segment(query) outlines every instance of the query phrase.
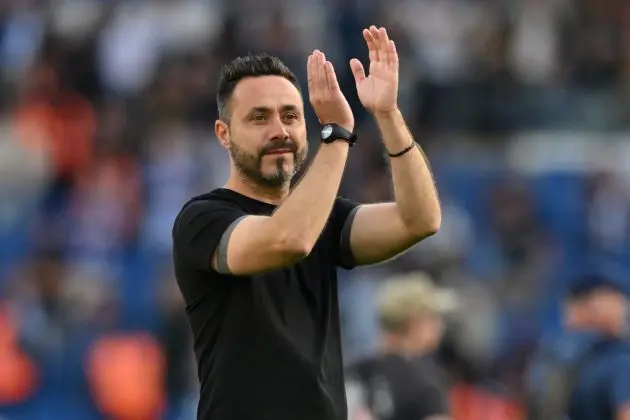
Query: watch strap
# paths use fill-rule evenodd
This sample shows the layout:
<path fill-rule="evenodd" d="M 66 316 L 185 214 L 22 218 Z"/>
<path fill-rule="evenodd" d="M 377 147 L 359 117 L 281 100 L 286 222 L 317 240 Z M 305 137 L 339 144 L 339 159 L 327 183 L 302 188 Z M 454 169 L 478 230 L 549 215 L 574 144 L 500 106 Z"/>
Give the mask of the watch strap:
<path fill-rule="evenodd" d="M 350 146 L 353 146 L 357 139 L 356 133 L 350 131 L 334 123 L 329 124 L 325 124 L 322 128 L 322 134 L 321 138 L 322 142 L 327 143 L 331 143 L 335 141 L 340 140 L 348 142 Z"/>

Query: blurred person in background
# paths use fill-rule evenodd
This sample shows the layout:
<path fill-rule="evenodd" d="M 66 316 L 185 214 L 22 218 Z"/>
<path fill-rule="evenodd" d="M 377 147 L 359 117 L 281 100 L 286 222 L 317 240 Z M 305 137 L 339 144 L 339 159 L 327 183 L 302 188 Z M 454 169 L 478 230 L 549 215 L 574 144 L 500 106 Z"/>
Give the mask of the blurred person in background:
<path fill-rule="evenodd" d="M 161 329 L 158 337 L 163 350 L 166 364 L 166 372 L 165 383 L 168 394 L 174 399 L 174 403 L 170 411 L 178 417 L 188 418 L 193 416 L 184 413 L 196 411 L 196 407 L 190 407 L 190 402 L 197 403 L 198 385 L 195 379 L 195 364 L 192 339 L 183 300 L 177 289 L 177 284 L 173 276 L 172 267 L 167 266 L 163 271 L 166 275 L 162 280 L 162 287 L 159 299 L 162 322 L 160 323 Z"/>
<path fill-rule="evenodd" d="M 475 263 L 481 265 L 480 272 L 499 303 L 500 313 L 493 375 L 518 392 L 521 386 L 521 379 L 529 357 L 536 347 L 541 333 L 541 308 L 546 301 L 539 297 L 547 291 L 549 278 L 556 259 L 555 244 L 541 222 L 538 207 L 531 190 L 521 178 L 512 176 L 501 179 L 491 187 L 487 203 L 490 220 L 490 236 L 488 242 L 480 241 L 474 251 L 481 258 Z"/>
<path fill-rule="evenodd" d="M 587 244 L 592 254 L 609 255 L 619 255 L 624 256 L 627 251 L 630 228 L 630 195 L 626 184 L 616 171 L 606 170 L 594 172 L 588 177 L 586 188 L 587 200 Z"/>
<path fill-rule="evenodd" d="M 90 167 L 94 153 L 94 139 L 97 124 L 94 106 L 74 90 L 67 74 L 67 66 L 62 45 L 53 35 L 45 39 L 40 53 L 29 69 L 28 77 L 23 87 L 19 103 L 14 112 L 15 123 L 19 139 L 27 148 L 38 151 L 42 150 L 47 155 L 52 167 L 52 175 L 48 189 L 42 204 L 41 224 L 36 231 L 39 240 L 51 243 L 65 241 L 64 229 L 68 222 L 66 218 L 67 202 L 77 181 Z"/>
<path fill-rule="evenodd" d="M 442 372 L 433 359 L 434 353 L 442 339 L 444 328 L 444 315 L 454 310 L 457 301 L 453 291 L 437 288 L 423 272 L 413 272 L 408 274 L 387 279 L 379 301 L 379 317 L 382 334 L 381 343 L 381 352 L 378 356 L 364 360 L 350 367 L 348 372 L 347 389 L 351 420 L 367 419 L 382 420 L 441 420 L 449 418 L 448 397 Z"/>
<path fill-rule="evenodd" d="M 624 283 L 612 278 L 599 275 L 587 275 L 571 283 L 565 303 L 564 318 L 568 330 L 573 334 L 562 339 L 558 349 L 542 348 L 532 367 L 529 395 L 528 419 L 550 419 L 567 417 L 573 420 L 630 420 L 630 344 L 627 340 L 628 326 L 628 290 Z"/>
<path fill-rule="evenodd" d="M 214 128 L 219 141 L 231 154 L 231 175 L 225 187 L 189 200 L 178 215 L 173 228 L 173 252 L 176 274 L 194 336 L 201 392 L 198 419 L 282 419 L 345 420 L 347 416 L 341 349 L 336 267 L 349 269 L 390 259 L 439 230 L 440 209 L 432 175 L 422 151 L 412 137 L 397 106 L 398 54 L 384 27 L 362 30 L 370 55 L 369 76 L 358 59 L 350 60 L 360 101 L 375 117 L 391 162 L 396 201 L 362 206 L 337 196 L 350 147 L 356 142 L 353 113 L 339 86 L 333 66 L 318 49 L 309 56 L 307 66 L 310 101 L 322 125 L 320 150 L 296 187 L 290 192 L 291 179 L 305 160 L 307 147 L 303 100 L 294 75 L 279 59 L 267 55 L 239 57 L 224 68 L 218 91 L 219 117 Z"/>
<path fill-rule="evenodd" d="M 101 111 L 100 133 L 92 164 L 76 182 L 69 201 L 69 212 L 74 228 L 67 236 L 73 256 L 84 264 L 107 271 L 112 270 L 120 264 L 120 260 L 128 246 L 134 242 L 136 237 L 143 212 L 143 190 L 140 169 L 129 148 L 133 143 L 125 131 L 128 123 L 124 105 L 116 103 L 107 103 Z"/>
<path fill-rule="evenodd" d="M 25 261 L 23 269 L 16 271 L 12 280 L 7 286 L 6 293 L 10 303 L 11 312 L 16 323 L 16 332 L 19 343 L 27 354 L 37 363 L 44 384 L 50 386 L 76 386 L 79 382 L 85 389 L 85 383 L 81 376 L 82 352 L 86 350 L 85 342 L 117 327 L 117 304 L 110 279 L 102 277 L 102 273 L 86 270 L 72 264 L 55 249 L 40 249 L 29 260 Z"/>
<path fill-rule="evenodd" d="M 55 360 L 59 360 L 62 347 L 66 344 L 65 338 L 70 328 L 70 320 L 68 316 L 68 308 L 64 308 L 63 291 L 66 286 L 66 281 L 68 266 L 58 251 L 54 249 L 41 249 L 22 265 L 8 284 L 5 292 L 11 299 L 13 310 L 20 322 L 21 341 L 31 353 L 38 357 L 53 356 Z"/>
<path fill-rule="evenodd" d="M 573 420 L 630 420 L 630 345 L 627 341 L 628 323 L 628 292 L 626 284 L 611 279 L 596 277 L 589 277 L 577 282 L 570 291 L 565 316 L 569 329 L 593 333 L 595 337 L 588 350 L 590 358 L 583 362 L 571 395 L 568 416 Z"/>

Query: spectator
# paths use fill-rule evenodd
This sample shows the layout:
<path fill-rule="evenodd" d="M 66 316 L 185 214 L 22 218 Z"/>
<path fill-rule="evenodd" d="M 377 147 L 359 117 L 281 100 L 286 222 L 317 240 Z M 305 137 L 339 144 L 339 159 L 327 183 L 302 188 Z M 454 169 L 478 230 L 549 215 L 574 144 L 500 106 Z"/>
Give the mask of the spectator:
<path fill-rule="evenodd" d="M 348 381 L 349 393 L 355 398 L 348 407 L 354 406 L 350 413 L 350 419 L 359 419 L 367 415 L 376 419 L 404 420 L 409 419 L 447 419 L 449 411 L 446 393 L 440 371 L 431 358 L 441 340 L 443 327 L 443 314 L 454 309 L 456 304 L 455 297 L 445 290 L 440 290 L 431 284 L 431 280 L 419 273 L 412 273 L 404 277 L 387 279 L 379 304 L 379 316 L 382 333 L 381 347 L 382 355 L 362 361 L 349 368 L 349 377 Z"/>

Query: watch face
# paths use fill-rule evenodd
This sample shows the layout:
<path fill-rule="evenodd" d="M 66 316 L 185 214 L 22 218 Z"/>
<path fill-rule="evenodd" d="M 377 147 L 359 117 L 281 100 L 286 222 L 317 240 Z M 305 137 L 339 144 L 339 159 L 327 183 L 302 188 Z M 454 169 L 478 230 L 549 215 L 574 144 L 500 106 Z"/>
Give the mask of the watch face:
<path fill-rule="evenodd" d="M 328 139 L 332 133 L 333 131 L 333 127 L 330 125 L 326 125 L 328 126 L 323 127 L 321 134 L 323 139 Z"/>

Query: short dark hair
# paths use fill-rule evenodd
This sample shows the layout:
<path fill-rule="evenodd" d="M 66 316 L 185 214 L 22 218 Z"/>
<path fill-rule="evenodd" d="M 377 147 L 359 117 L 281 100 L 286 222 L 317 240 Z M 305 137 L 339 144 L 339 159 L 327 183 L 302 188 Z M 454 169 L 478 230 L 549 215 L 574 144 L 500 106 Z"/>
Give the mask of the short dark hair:
<path fill-rule="evenodd" d="M 277 57 L 264 54 L 239 56 L 223 67 L 219 78 L 216 101 L 217 100 L 219 118 L 224 121 L 229 121 L 229 102 L 236 86 L 241 80 L 248 77 L 275 76 L 279 76 L 284 78 L 291 82 L 297 89 L 301 91 L 297 78 L 293 72 Z"/>
<path fill-rule="evenodd" d="M 593 295 L 596 291 L 605 290 L 611 290 L 627 296 L 627 292 L 623 283 L 611 277 L 600 274 L 589 274 L 591 273 L 572 279 L 568 287 L 566 295 L 566 299 L 570 301 L 580 301 L 588 298 Z"/>

